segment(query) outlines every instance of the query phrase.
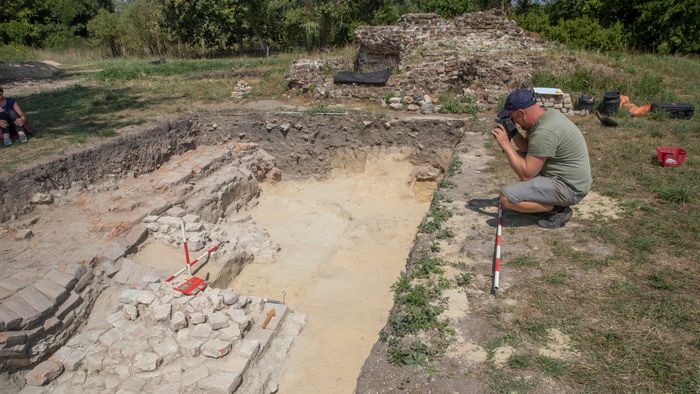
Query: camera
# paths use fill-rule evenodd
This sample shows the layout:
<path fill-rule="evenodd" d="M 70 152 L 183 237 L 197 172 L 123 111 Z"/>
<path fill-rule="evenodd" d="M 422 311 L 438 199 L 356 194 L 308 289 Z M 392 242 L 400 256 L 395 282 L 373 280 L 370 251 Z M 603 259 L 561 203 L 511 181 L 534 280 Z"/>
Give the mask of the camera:
<path fill-rule="evenodd" d="M 517 127 L 513 121 L 510 117 L 511 116 L 504 116 L 506 117 L 496 119 L 496 122 L 501 125 L 505 128 L 509 139 L 513 139 L 518 132 L 518 131 Z"/>

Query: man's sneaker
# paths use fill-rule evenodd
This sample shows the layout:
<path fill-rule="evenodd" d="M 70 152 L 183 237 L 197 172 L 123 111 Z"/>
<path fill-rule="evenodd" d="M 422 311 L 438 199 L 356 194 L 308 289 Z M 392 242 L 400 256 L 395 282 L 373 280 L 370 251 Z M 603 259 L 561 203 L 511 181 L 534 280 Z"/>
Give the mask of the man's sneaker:
<path fill-rule="evenodd" d="M 4 146 L 8 146 L 12 145 L 12 141 L 9 135 L 3 137 L 3 144 Z"/>
<path fill-rule="evenodd" d="M 538 221 L 538 226 L 549 229 L 553 229 L 562 227 L 569 221 L 572 216 L 573 212 L 570 207 L 555 207 L 551 212 L 547 219 L 543 219 Z"/>
<path fill-rule="evenodd" d="M 28 142 L 28 138 L 27 138 L 26 134 L 22 133 L 21 135 L 20 133 L 18 139 L 20 143 L 26 143 Z"/>

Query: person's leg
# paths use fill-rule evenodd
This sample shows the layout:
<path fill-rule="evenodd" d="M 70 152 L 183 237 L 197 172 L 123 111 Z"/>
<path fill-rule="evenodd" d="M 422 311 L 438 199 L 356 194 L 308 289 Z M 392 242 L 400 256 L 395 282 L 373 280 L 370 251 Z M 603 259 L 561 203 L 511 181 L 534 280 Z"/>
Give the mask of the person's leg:
<path fill-rule="evenodd" d="M 539 176 L 532 179 L 504 186 L 501 192 L 501 203 L 504 208 L 524 213 L 549 213 L 548 218 L 539 221 L 538 225 L 547 228 L 555 228 L 563 226 L 570 218 L 573 211 L 567 206 L 576 204 L 581 199 L 576 199 L 572 190 L 561 180 L 557 178 Z"/>
<path fill-rule="evenodd" d="M 501 191 L 500 196 L 500 201 L 503 208 L 523 213 L 539 213 L 552 211 L 554 205 L 544 204 L 535 202 L 527 201 L 522 201 L 518 203 L 512 203 Z"/>
<path fill-rule="evenodd" d="M 10 130 L 11 120 L 9 114 L 5 112 L 0 112 L 0 132 L 2 135 L 3 145 L 7 146 L 12 145 L 12 141 L 10 137 Z"/>
<path fill-rule="evenodd" d="M 26 135 L 23 125 L 18 125 L 14 123 L 16 120 L 20 118 L 18 114 L 14 111 L 10 111 L 9 114 L 10 119 L 14 125 L 18 135 L 18 138 L 21 143 L 25 143 L 28 141 Z"/>

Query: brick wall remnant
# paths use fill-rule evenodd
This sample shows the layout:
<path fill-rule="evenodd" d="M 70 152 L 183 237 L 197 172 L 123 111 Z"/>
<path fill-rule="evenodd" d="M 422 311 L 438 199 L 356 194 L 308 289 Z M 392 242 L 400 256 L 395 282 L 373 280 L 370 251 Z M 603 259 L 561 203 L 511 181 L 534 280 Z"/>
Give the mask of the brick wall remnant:
<path fill-rule="evenodd" d="M 303 93 L 311 92 L 317 96 L 351 99 L 366 99 L 378 102 L 387 95 L 416 96 L 429 95 L 435 98 L 446 91 L 461 94 L 466 87 L 474 92 L 477 100 L 495 103 L 499 97 L 512 89 L 529 83 L 535 69 L 545 65 L 547 60 L 545 51 L 553 46 L 542 39 L 527 34 L 513 21 L 506 18 L 496 11 L 470 13 L 448 20 L 436 14 L 405 14 L 397 24 L 389 26 L 363 26 L 356 29 L 357 40 L 360 46 L 352 68 L 357 71 L 368 72 L 391 67 L 395 70 L 385 87 L 374 87 L 355 85 L 334 85 L 332 77 L 335 72 L 350 69 L 351 65 L 341 59 L 300 60 L 293 64 L 287 77 L 292 90 Z"/>

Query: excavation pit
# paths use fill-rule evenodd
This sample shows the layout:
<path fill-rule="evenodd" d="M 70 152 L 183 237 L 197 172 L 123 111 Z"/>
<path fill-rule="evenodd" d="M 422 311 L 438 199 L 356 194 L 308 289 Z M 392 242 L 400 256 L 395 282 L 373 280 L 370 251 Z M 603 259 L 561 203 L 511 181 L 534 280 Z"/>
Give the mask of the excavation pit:
<path fill-rule="evenodd" d="M 79 353 L 106 352 L 115 344 L 100 338 L 113 330 L 157 331 L 178 342 L 172 324 L 154 318 L 160 304 L 172 304 L 170 319 L 181 310 L 192 327 L 193 302 L 174 301 L 162 280 L 184 264 L 179 225 L 184 220 L 192 259 L 217 242 L 225 242 L 197 274 L 211 274 L 211 304 L 201 306 L 203 315 L 232 310 L 231 315 L 250 317 L 250 322 L 232 342 L 231 359 L 239 359 L 249 342 L 255 340 L 262 346 L 239 370 L 241 379 L 225 375 L 232 365 L 205 359 L 198 386 L 174 380 L 167 373 L 191 369 L 182 350 L 155 363 L 154 371 L 143 371 L 144 358 L 123 351 L 98 368 L 84 360 L 44 387 L 46 393 L 79 385 L 82 372 L 97 387 L 117 392 L 127 381 L 145 391 L 159 389 L 167 379 L 169 388 L 206 390 L 213 379 L 227 379 L 241 391 L 279 387 L 282 392 L 353 391 L 358 373 L 392 306 L 390 286 L 404 267 L 418 227 L 428 208 L 432 192 L 445 170 L 466 126 L 462 120 L 436 119 L 389 120 L 365 115 L 253 114 L 230 112 L 177 119 L 26 170 L 0 182 L 4 204 L 2 215 L 7 262 L 2 268 L 0 309 L 4 334 L 23 337 L 3 344 L 2 370 L 17 371 L 31 367 L 66 348 Z M 216 304 L 222 288 L 251 297 L 252 304 Z M 154 293 L 154 305 L 136 302 L 123 294 L 136 290 Z M 16 309 L 38 290 L 41 302 L 21 316 Z M 267 313 L 281 305 L 271 332 L 261 329 Z M 76 337 L 96 335 L 98 345 L 83 344 Z M 129 365 L 127 378 L 114 369 L 118 363 Z M 39 290 L 42 285 L 55 289 L 54 297 Z M 121 315 L 142 317 L 121 324 Z M 211 339 L 220 340 L 216 329 Z"/>

